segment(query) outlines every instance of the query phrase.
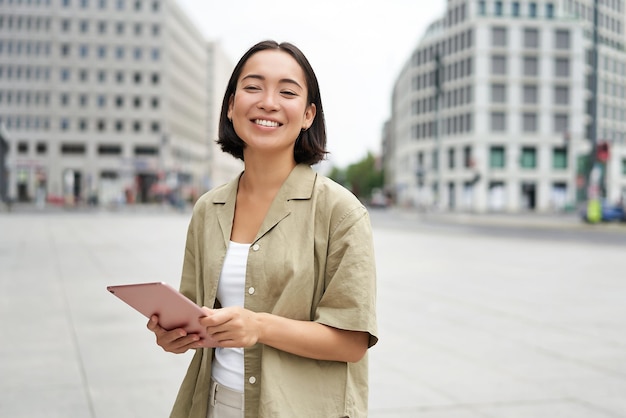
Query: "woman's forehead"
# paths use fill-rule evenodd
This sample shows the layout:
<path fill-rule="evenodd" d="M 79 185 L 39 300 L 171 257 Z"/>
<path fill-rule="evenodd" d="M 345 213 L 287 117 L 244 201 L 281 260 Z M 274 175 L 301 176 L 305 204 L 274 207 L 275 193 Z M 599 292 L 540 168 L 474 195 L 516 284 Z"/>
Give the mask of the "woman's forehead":
<path fill-rule="evenodd" d="M 254 54 L 247 60 L 238 79 L 241 80 L 252 75 L 259 76 L 265 79 L 291 79 L 296 81 L 304 87 L 306 87 L 306 81 L 303 69 L 289 53 L 279 50 L 263 50 Z"/>

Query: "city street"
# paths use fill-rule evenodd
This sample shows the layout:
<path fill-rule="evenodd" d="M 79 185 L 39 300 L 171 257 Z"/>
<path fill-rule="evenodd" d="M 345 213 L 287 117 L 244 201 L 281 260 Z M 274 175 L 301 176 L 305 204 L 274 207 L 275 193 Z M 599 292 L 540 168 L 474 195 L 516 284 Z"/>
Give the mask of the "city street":
<path fill-rule="evenodd" d="M 626 225 L 584 225 L 574 218 L 505 216 L 435 216 L 396 210 L 372 210 L 377 260 L 379 343 L 370 350 L 370 418 L 585 418 L 626 417 Z M 102 418 L 167 417 L 192 353 L 177 355 L 162 352 L 145 326 L 147 320 L 106 291 L 106 285 L 160 280 L 178 286 L 185 235 L 190 213 L 161 208 L 131 209 L 120 211 L 18 211 L 0 215 L 0 416 L 13 418 L 54 417 Z"/>

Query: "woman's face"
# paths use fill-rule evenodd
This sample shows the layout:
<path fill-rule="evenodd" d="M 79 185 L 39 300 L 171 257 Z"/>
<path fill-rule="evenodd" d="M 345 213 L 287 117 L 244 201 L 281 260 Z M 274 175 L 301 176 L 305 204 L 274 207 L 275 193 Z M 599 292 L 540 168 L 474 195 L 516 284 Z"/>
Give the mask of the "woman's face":
<path fill-rule="evenodd" d="M 263 50 L 252 55 L 245 64 L 238 80 L 236 90 L 229 103 L 228 116 L 232 121 L 236 133 L 245 142 L 244 155 L 255 152 L 287 153 L 293 157 L 293 146 L 302 129 L 308 129 L 311 125 L 316 113 L 315 105 L 307 103 L 308 92 L 304 72 L 297 62 L 288 53 L 278 50 Z"/>

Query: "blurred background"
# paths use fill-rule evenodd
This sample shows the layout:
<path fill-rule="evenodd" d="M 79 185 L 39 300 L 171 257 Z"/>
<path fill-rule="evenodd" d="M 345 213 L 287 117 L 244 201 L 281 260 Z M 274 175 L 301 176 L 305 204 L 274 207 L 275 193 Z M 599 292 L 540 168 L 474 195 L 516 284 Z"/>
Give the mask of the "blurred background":
<path fill-rule="evenodd" d="M 202 193 L 235 177 L 244 167 L 214 144 L 223 92 L 235 62 L 252 44 L 267 38 L 296 43 L 310 59 L 320 81 L 329 135 L 329 159 L 314 167 L 354 192 L 370 209 L 377 253 L 381 342 L 371 350 L 371 417 L 625 417 L 626 410 L 624 249 L 626 245 L 626 61 L 623 0 L 494 1 L 470 0 L 337 2 L 329 0 L 300 4 L 285 0 L 213 2 L 162 0 L 0 0 L 0 319 L 0 417 L 166 417 L 190 357 L 164 354 L 155 344 L 141 316 L 105 292 L 106 285 L 161 280 L 177 287 L 186 230 L 192 205 Z"/>

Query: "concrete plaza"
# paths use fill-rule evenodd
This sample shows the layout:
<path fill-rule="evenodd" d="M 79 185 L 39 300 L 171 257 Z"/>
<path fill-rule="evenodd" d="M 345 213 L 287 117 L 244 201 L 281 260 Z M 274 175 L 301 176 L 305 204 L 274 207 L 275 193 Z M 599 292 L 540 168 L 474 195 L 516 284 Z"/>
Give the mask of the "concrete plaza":
<path fill-rule="evenodd" d="M 626 417 L 626 247 L 612 244 L 523 239 L 481 235 L 459 228 L 421 228 L 410 218 L 411 228 L 387 228 L 378 220 L 392 213 L 372 213 L 377 254 L 380 343 L 371 350 L 370 418 L 476 418 L 581 418 Z M 13 418 L 52 417 L 128 418 L 166 417 L 192 354 L 174 355 L 162 351 L 145 328 L 146 319 L 105 291 L 108 284 L 163 280 L 177 287 L 189 213 L 157 209 L 149 211 L 93 212 L 0 213 L 0 416 Z"/>

